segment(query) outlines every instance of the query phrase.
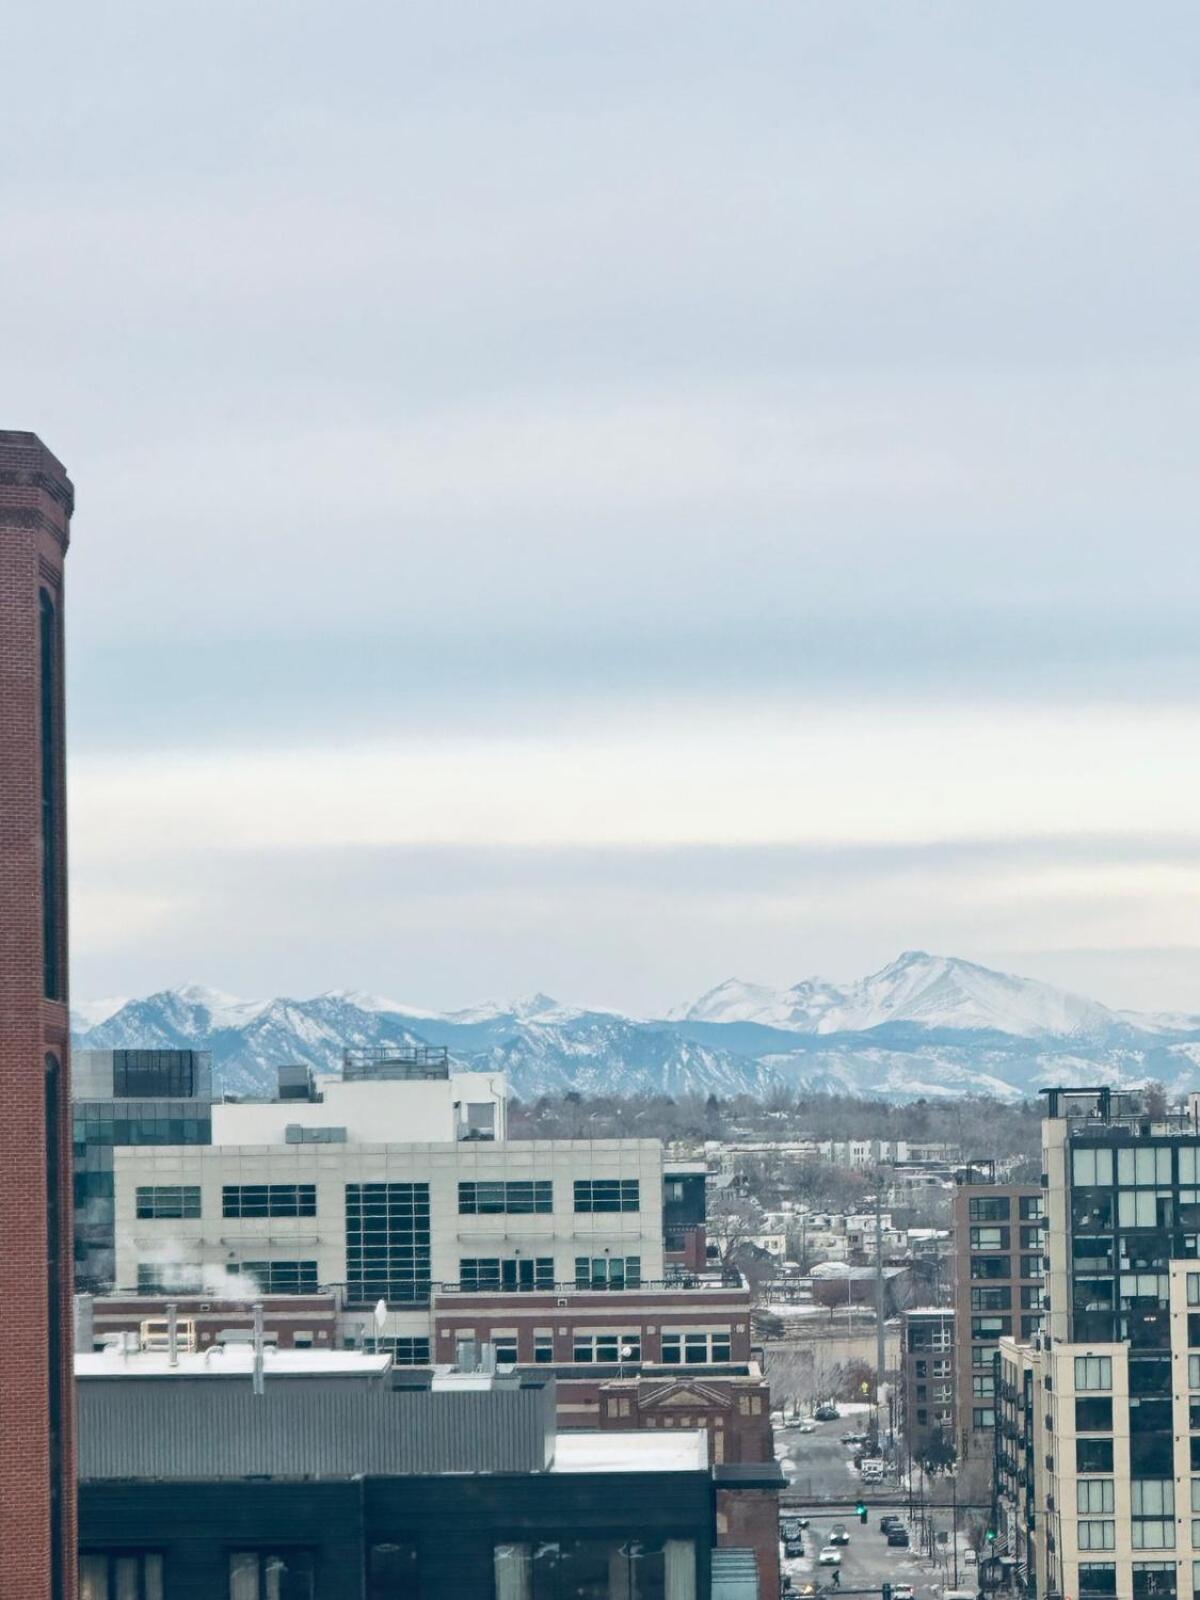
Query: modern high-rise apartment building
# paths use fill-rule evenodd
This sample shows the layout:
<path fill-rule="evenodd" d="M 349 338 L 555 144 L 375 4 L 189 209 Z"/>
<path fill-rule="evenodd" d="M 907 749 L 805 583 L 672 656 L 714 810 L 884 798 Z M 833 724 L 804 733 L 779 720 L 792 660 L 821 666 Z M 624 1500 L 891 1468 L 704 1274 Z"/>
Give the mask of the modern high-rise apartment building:
<path fill-rule="evenodd" d="M 956 1174 L 953 1212 L 955 1304 L 960 1335 L 956 1374 L 956 1449 L 960 1460 L 976 1457 L 990 1460 L 994 1445 L 994 1360 L 1000 1338 L 1010 1336 L 1026 1342 L 1041 1328 L 1043 1273 L 1043 1206 L 1041 1185 L 997 1182 L 993 1161 L 970 1162 Z"/>
<path fill-rule="evenodd" d="M 4 1303 L 4 1352 L 0 1380 L 0 1590 L 24 1600 L 69 1600 L 75 1589 L 75 1542 L 71 1292 L 71 1193 L 64 785 L 63 579 L 74 489 L 63 467 L 31 433 L 0 431 L 0 1100 L 5 1108 L 0 1124 L 0 1296 Z"/>
<path fill-rule="evenodd" d="M 77 1051 L 72 1066 L 75 1280 L 78 1290 L 94 1293 L 110 1290 L 115 1281 L 114 1149 L 125 1146 L 199 1145 L 211 1143 L 212 1097 L 210 1054 L 204 1051 L 144 1049 Z"/>
<path fill-rule="evenodd" d="M 1001 1552 L 1012 1560 L 1027 1593 L 1048 1600 L 1191 1600 L 1200 1590 L 1200 1134 L 1194 1101 L 1190 1116 L 1153 1111 L 1146 1095 L 1105 1089 L 1049 1090 L 1043 1131 L 1048 1259 L 1044 1331 L 1025 1346 L 1010 1338 L 1000 1340 L 996 1453 Z"/>

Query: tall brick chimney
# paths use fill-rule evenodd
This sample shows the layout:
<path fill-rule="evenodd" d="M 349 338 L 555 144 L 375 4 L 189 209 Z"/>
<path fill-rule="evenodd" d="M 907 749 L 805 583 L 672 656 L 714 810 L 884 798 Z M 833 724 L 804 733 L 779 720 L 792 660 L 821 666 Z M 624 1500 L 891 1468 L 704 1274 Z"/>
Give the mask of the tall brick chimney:
<path fill-rule="evenodd" d="M 64 468 L 32 433 L 0 430 L 0 1305 L 0 1593 L 27 1600 L 74 1600 L 76 1585 L 72 1347 L 71 1156 L 67 966 L 63 624 L 63 572 L 74 493 Z"/>

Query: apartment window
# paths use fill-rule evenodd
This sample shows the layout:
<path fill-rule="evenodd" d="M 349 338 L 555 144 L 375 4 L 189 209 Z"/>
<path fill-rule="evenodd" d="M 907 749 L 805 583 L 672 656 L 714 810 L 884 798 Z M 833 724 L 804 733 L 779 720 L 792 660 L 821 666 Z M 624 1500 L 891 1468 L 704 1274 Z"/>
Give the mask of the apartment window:
<path fill-rule="evenodd" d="M 123 1551 L 103 1551 L 99 1552 L 81 1552 L 79 1556 L 79 1600 L 163 1600 L 163 1555 L 157 1552 Z"/>
<path fill-rule="evenodd" d="M 552 1364 L 554 1359 L 554 1340 L 552 1332 L 545 1330 L 535 1330 L 534 1337 L 534 1360 L 536 1364 Z"/>
<path fill-rule="evenodd" d="M 1175 1549 L 1175 1524 L 1173 1518 L 1152 1519 L 1135 1517 L 1132 1521 L 1132 1548 L 1137 1550 Z"/>
<path fill-rule="evenodd" d="M 1077 1391 L 1110 1391 L 1112 1387 L 1112 1362 L 1110 1357 L 1076 1357 L 1074 1363 L 1075 1387 Z"/>
<path fill-rule="evenodd" d="M 1029 1279 L 1040 1279 L 1044 1277 L 1045 1271 L 1044 1263 L 1041 1255 L 1033 1254 L 1020 1257 L 1020 1276 Z"/>
<path fill-rule="evenodd" d="M 1078 1547 L 1081 1551 L 1110 1550 L 1115 1549 L 1115 1522 L 1111 1520 L 1080 1520 L 1077 1525 Z"/>
<path fill-rule="evenodd" d="M 515 1332 L 507 1333 L 493 1332 L 491 1340 L 496 1361 L 498 1365 L 516 1365 L 518 1358 L 518 1340 Z"/>
<path fill-rule="evenodd" d="M 259 1292 L 269 1295 L 315 1293 L 318 1289 L 318 1265 L 316 1260 L 276 1260 L 272 1261 L 245 1261 L 238 1265 L 232 1265 L 229 1270 L 252 1279 Z"/>
<path fill-rule="evenodd" d="M 924 1360 L 918 1360 L 915 1364 L 915 1375 L 919 1380 L 928 1376 L 928 1362 Z"/>
<path fill-rule="evenodd" d="M 1130 1468 L 1132 1476 L 1139 1478 L 1164 1478 L 1172 1473 L 1174 1456 L 1172 1435 L 1168 1432 L 1164 1433 L 1147 1431 L 1146 1426 L 1136 1421 L 1134 1412 L 1129 1442 Z M 1165 1402 L 1166 1426 L 1170 1427 L 1170 1401 Z"/>
<path fill-rule="evenodd" d="M 976 1339 L 998 1339 L 1012 1333 L 1012 1318 L 1007 1316 L 985 1316 L 973 1318 L 971 1324 L 971 1338 Z"/>
<path fill-rule="evenodd" d="M 460 1182 L 458 1187 L 460 1215 L 529 1214 L 550 1214 L 553 1210 L 553 1184 L 549 1180 L 519 1181 Z"/>
<path fill-rule="evenodd" d="M 970 1222 L 1006 1222 L 1010 1216 L 1010 1199 L 1005 1196 L 970 1197 L 968 1204 L 968 1214 Z"/>
<path fill-rule="evenodd" d="M 396 1366 L 428 1366 L 432 1362 L 429 1337 L 383 1336 L 363 1336 L 362 1349 L 369 1354 L 389 1354 Z"/>
<path fill-rule="evenodd" d="M 229 1559 L 229 1600 L 312 1600 L 314 1589 L 314 1558 L 311 1550 L 264 1551 L 254 1550 L 231 1552 Z"/>
<path fill-rule="evenodd" d="M 1027 1310 L 1041 1310 L 1043 1303 L 1043 1289 L 1039 1286 L 1026 1286 L 1021 1288 L 1020 1294 L 1021 1308 Z"/>
<path fill-rule="evenodd" d="M 1134 1148 L 1122 1148 L 1117 1153 L 1117 1178 L 1119 1186 L 1169 1185 L 1172 1180 L 1170 1147 L 1142 1146 Z"/>
<path fill-rule="evenodd" d="M 976 1311 L 999 1311 L 1010 1310 L 1012 1303 L 1012 1289 L 1007 1285 L 1002 1287 L 980 1288 L 972 1288 L 970 1292 L 971 1310 Z"/>
<path fill-rule="evenodd" d="M 1097 1439 L 1081 1438 L 1076 1440 L 1076 1469 L 1078 1473 L 1113 1473 L 1113 1439 Z"/>
<path fill-rule="evenodd" d="M 1021 1226 L 1019 1230 L 1019 1244 L 1021 1249 L 1026 1250 L 1040 1249 L 1042 1241 L 1042 1232 L 1039 1226 Z"/>
<path fill-rule="evenodd" d="M 1045 1215 L 1043 1195 L 1036 1195 L 1019 1197 L 1019 1214 L 1021 1219 L 1025 1221 L 1033 1221 L 1042 1219 Z"/>
<path fill-rule="evenodd" d="M 916 1414 L 918 1426 L 927 1426 L 928 1422 L 928 1414 L 926 1410 L 919 1408 Z"/>
<path fill-rule="evenodd" d="M 1086 1398 L 1075 1400 L 1075 1427 L 1077 1433 L 1090 1432 L 1112 1432 L 1112 1398 Z"/>
<path fill-rule="evenodd" d="M 971 1278 L 978 1280 L 1011 1278 L 1011 1256 L 1002 1255 L 1000 1256 L 979 1256 L 971 1258 Z"/>
<path fill-rule="evenodd" d="M 1186 1278 L 1186 1289 L 1187 1305 L 1192 1306 L 1200 1306 L 1200 1273 L 1187 1273 Z"/>
<path fill-rule="evenodd" d="M 430 1208 L 428 1183 L 368 1183 L 345 1185 L 346 1223 L 347 1299 L 353 1302 L 395 1301 L 424 1303 L 428 1298 L 430 1283 Z"/>
<path fill-rule="evenodd" d="M 637 1362 L 641 1360 L 641 1335 L 639 1330 L 625 1333 L 576 1331 L 573 1338 L 573 1361 L 578 1363 L 617 1364 L 624 1362 Z"/>
<path fill-rule="evenodd" d="M 637 1212 L 640 1208 L 640 1185 L 638 1179 L 595 1179 L 591 1180 L 576 1180 L 574 1184 L 574 1212 L 579 1213 Z"/>
<path fill-rule="evenodd" d="M 972 1345 L 971 1361 L 972 1367 L 985 1367 L 989 1369 L 992 1367 L 995 1355 L 995 1345 Z"/>
<path fill-rule="evenodd" d="M 137 1187 L 135 1194 L 136 1215 L 139 1220 L 156 1219 L 198 1219 L 201 1215 L 201 1191 L 199 1186 L 162 1186 L 158 1187 Z"/>
<path fill-rule="evenodd" d="M 1158 1197 L 1154 1191 L 1121 1190 L 1118 1194 L 1118 1222 L 1122 1228 L 1155 1228 L 1158 1224 Z"/>
<path fill-rule="evenodd" d="M 1178 1149 L 1178 1174 L 1180 1184 L 1195 1184 L 1200 1181 L 1200 1147 L 1193 1144 L 1179 1144 Z"/>
<path fill-rule="evenodd" d="M 376 1544 L 371 1547 L 368 1560 L 367 1600 L 418 1600 L 421 1593 L 421 1578 L 418 1547 L 412 1540 Z"/>
<path fill-rule="evenodd" d="M 1114 1563 L 1081 1563 L 1079 1567 L 1079 1588 L 1081 1600 L 1113 1600 L 1116 1594 L 1116 1569 Z"/>
<path fill-rule="evenodd" d="M 1147 1562 L 1132 1562 L 1133 1590 L 1134 1600 L 1174 1600 L 1176 1593 L 1176 1568 L 1174 1562 Z"/>
<path fill-rule="evenodd" d="M 972 1251 L 995 1251 L 1008 1250 L 1010 1243 L 1010 1229 L 1006 1227 L 970 1227 L 969 1232 L 969 1243 Z"/>
<path fill-rule="evenodd" d="M 1039 1332 L 1042 1326 L 1042 1315 L 1023 1315 L 1020 1320 L 1021 1337 L 1022 1341 L 1028 1341 L 1035 1333 Z"/>
<path fill-rule="evenodd" d="M 932 1376 L 935 1378 L 949 1378 L 952 1374 L 952 1364 L 949 1360 L 943 1359 L 935 1359 L 932 1364 Z"/>
<path fill-rule="evenodd" d="M 1155 1357 L 1141 1357 L 1130 1360 L 1128 1368 L 1129 1391 L 1131 1396 L 1139 1397 L 1154 1396 L 1169 1396 L 1171 1392 L 1171 1360 L 1169 1356 L 1163 1358 Z"/>
<path fill-rule="evenodd" d="M 974 1408 L 972 1412 L 972 1428 L 976 1431 L 986 1430 L 994 1428 L 995 1422 L 995 1413 L 993 1408 Z"/>
<path fill-rule="evenodd" d="M 728 1331 L 712 1332 L 664 1332 L 661 1337 L 661 1361 L 665 1364 L 683 1364 L 702 1365 L 710 1363 L 728 1363 L 731 1359 L 731 1338 Z"/>
<path fill-rule="evenodd" d="M 225 1185 L 222 1192 L 223 1217 L 229 1218 L 282 1217 L 315 1217 L 317 1213 L 316 1204 L 316 1187 L 312 1184 L 271 1184 L 267 1185 Z"/>
<path fill-rule="evenodd" d="M 575 1257 L 575 1283 L 577 1288 L 608 1289 L 637 1288 L 641 1283 L 641 1256 L 604 1256 L 600 1257 Z"/>
<path fill-rule="evenodd" d="M 489 1258 L 461 1258 L 459 1264 L 459 1287 L 464 1290 L 498 1290 L 531 1291 L 537 1289 L 553 1289 L 555 1285 L 554 1257 Z"/>
<path fill-rule="evenodd" d="M 1076 1484 L 1077 1496 L 1077 1511 L 1082 1515 L 1112 1514 L 1115 1509 L 1115 1484 L 1113 1479 L 1079 1479 Z"/>
<path fill-rule="evenodd" d="M 994 1397 L 994 1377 L 990 1375 L 984 1376 L 972 1376 L 972 1393 L 975 1398 L 989 1399 Z"/>
<path fill-rule="evenodd" d="M 1112 1151 L 1105 1149 L 1084 1149 L 1076 1148 L 1073 1152 L 1073 1183 L 1077 1186 L 1110 1186 L 1113 1181 Z"/>

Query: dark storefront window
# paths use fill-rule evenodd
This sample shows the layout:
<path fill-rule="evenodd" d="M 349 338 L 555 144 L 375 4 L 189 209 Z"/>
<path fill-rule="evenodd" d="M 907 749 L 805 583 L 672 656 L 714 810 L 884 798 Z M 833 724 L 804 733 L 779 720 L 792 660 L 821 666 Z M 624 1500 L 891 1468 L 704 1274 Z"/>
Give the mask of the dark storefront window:
<path fill-rule="evenodd" d="M 314 1600 L 314 1554 L 307 1550 L 270 1551 L 252 1550 L 232 1552 L 229 1559 L 229 1600 Z"/>
<path fill-rule="evenodd" d="M 550 1542 L 497 1545 L 494 1551 L 496 1600 L 561 1600 L 568 1596 L 628 1596 L 644 1600 L 696 1600 L 696 1549 L 691 1541 L 579 1539 Z"/>
<path fill-rule="evenodd" d="M 373 1544 L 369 1555 L 367 1600 L 421 1600 L 422 1592 L 418 1551 L 414 1542 L 405 1542 Z"/>
<path fill-rule="evenodd" d="M 122 1551 L 81 1552 L 79 1558 L 79 1600 L 163 1600 L 163 1558 L 160 1552 Z"/>

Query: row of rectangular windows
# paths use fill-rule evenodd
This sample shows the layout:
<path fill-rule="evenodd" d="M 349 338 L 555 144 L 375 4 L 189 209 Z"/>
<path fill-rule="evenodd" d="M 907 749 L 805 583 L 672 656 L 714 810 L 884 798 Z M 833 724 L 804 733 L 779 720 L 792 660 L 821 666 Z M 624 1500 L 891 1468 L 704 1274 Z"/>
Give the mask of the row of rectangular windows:
<path fill-rule="evenodd" d="M 515 1181 L 507 1182 L 464 1182 L 459 1184 L 459 1212 L 465 1215 L 508 1214 L 547 1214 L 553 1212 L 553 1187 L 550 1181 Z M 316 1216 L 316 1186 L 309 1184 L 287 1185 L 225 1185 L 222 1191 L 222 1215 L 227 1218 L 301 1216 Z M 640 1202 L 639 1180 L 579 1180 L 574 1183 L 574 1209 L 578 1214 L 638 1211 Z M 140 1186 L 135 1193 L 138 1219 L 200 1217 L 200 1186 Z M 346 1186 L 356 1191 L 361 1214 L 387 1216 L 399 1209 L 428 1210 L 428 1184 L 366 1184 Z"/>
<path fill-rule="evenodd" d="M 534 1592 L 528 1582 L 531 1572 L 537 1571 L 537 1594 L 619 1594 L 674 1595 L 680 1600 L 695 1600 L 695 1548 L 693 1542 L 592 1538 L 539 1543 L 536 1547 L 537 1568 L 532 1567 L 534 1547 L 527 1544 L 495 1544 L 493 1552 L 495 1594 L 516 1596 Z M 217 1600 L 316 1600 L 317 1554 L 311 1549 L 289 1546 L 279 1549 L 233 1550 L 228 1555 L 227 1582 Z M 164 1556 L 161 1551 L 120 1550 L 84 1551 L 79 1558 L 80 1600 L 164 1600 Z M 404 1539 L 370 1547 L 365 1594 L 371 1600 L 424 1593 L 421 1553 L 415 1541 Z"/>

